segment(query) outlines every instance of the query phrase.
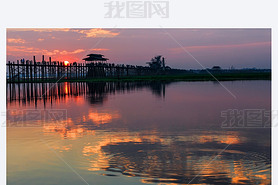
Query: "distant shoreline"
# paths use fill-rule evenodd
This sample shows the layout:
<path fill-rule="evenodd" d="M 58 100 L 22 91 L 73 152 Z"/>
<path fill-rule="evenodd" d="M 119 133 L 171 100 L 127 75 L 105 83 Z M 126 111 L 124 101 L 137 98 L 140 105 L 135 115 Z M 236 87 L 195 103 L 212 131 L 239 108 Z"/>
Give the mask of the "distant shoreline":
<path fill-rule="evenodd" d="M 253 72 L 249 73 L 212 73 L 212 75 L 207 73 L 208 74 L 191 74 L 193 73 L 185 74 L 178 74 L 174 75 L 172 74 L 162 75 L 140 76 L 130 76 L 110 78 L 95 78 L 73 79 L 65 79 L 67 78 L 61 79 L 45 79 L 43 80 L 37 79 L 37 81 L 30 82 L 22 80 L 18 81 L 10 82 L 7 79 L 7 83 L 43 83 L 76 82 L 121 82 L 142 81 L 224 81 L 257 80 L 271 80 L 271 72 Z"/>

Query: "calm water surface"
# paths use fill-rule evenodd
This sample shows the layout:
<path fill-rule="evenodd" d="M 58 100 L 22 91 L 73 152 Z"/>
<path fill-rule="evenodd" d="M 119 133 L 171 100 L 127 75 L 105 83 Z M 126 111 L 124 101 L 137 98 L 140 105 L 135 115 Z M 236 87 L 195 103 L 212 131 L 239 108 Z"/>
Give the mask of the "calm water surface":
<path fill-rule="evenodd" d="M 271 100 L 271 81 L 235 81 L 233 82 L 222 82 L 236 97 L 231 96 L 220 84 L 211 82 L 186 82 L 164 83 L 155 82 L 121 83 L 69 83 L 47 84 L 7 84 L 8 129 L 7 127 L 7 176 L 8 184 L 58 184 L 65 185 L 88 184 L 92 185 L 107 184 L 218 184 L 271 184 L 271 133 L 269 128 L 222 128 L 225 117 L 221 117 L 221 112 L 230 109 L 249 109 L 270 110 Z"/>

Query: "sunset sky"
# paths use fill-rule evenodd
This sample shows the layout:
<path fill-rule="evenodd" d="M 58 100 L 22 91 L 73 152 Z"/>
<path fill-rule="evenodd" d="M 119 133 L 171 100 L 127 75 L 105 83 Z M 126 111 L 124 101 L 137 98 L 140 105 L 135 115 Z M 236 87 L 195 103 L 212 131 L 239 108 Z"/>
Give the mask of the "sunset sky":
<path fill-rule="evenodd" d="M 58 61 L 81 62 L 86 55 L 92 53 L 96 53 L 103 54 L 112 63 L 139 65 L 145 65 L 150 59 L 156 55 L 164 55 L 167 65 L 173 68 L 194 69 L 201 69 L 201 64 L 207 68 L 218 65 L 224 68 L 229 68 L 233 66 L 236 68 L 271 68 L 271 29 L 163 29 L 84 29 L 36 29 L 14 29 L 7 29 L 7 61 L 15 61 L 22 58 L 26 60 L 32 60 L 32 56 L 36 55 L 37 61 L 41 61 L 41 55 L 45 55 L 46 60 L 50 55 L 53 61 Z M 193 55 L 199 62 L 195 61 L 192 57 Z M 191 52 L 191 57 L 186 51 Z"/>

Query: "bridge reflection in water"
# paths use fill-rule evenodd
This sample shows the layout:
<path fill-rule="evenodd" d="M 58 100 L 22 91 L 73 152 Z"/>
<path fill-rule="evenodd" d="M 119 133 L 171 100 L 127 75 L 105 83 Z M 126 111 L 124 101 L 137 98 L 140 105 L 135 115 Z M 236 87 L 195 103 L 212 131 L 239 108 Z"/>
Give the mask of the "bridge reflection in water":
<path fill-rule="evenodd" d="M 23 105 L 33 103 L 37 106 L 38 101 L 42 101 L 45 106 L 48 103 L 52 104 L 54 100 L 61 99 L 66 97 L 79 96 L 84 96 L 88 97 L 91 104 L 101 104 L 106 99 L 108 94 L 122 93 L 139 90 L 140 89 L 147 88 L 151 90 L 155 95 L 165 97 L 165 86 L 170 82 L 153 82 L 96 82 L 90 83 L 86 82 L 82 82 L 66 83 L 68 82 L 60 83 L 7 83 L 7 101 L 9 101 L 9 104 L 16 103 Z"/>

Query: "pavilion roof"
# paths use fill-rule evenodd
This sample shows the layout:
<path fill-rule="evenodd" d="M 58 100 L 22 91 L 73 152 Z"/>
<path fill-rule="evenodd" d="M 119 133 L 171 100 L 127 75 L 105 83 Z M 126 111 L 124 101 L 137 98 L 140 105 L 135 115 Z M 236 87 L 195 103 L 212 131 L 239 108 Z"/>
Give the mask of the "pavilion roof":
<path fill-rule="evenodd" d="M 82 60 L 89 61 L 106 61 L 110 59 L 104 58 L 102 57 L 105 55 L 97 54 L 89 54 L 87 55 L 88 57 L 82 59 Z"/>

